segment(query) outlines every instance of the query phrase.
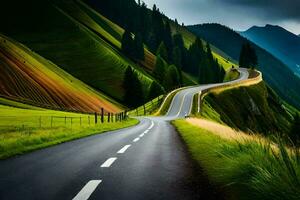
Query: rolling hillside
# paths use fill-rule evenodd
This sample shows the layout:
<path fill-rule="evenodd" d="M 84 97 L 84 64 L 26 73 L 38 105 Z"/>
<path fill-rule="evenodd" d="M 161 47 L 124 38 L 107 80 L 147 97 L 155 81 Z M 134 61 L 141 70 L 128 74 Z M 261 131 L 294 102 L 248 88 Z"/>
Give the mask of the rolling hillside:
<path fill-rule="evenodd" d="M 296 35 L 290 32 L 279 26 L 267 25 L 264 27 L 259 27 L 255 26 L 244 32 L 241 32 L 241 36 L 242 35 L 259 46 L 271 53 L 285 64 L 295 73 L 300 74 L 300 38 Z"/>
<path fill-rule="evenodd" d="M 136 68 L 139 72 L 139 79 L 143 82 L 144 90 L 146 93 L 152 82 L 152 78 L 147 72 L 125 56 L 119 50 L 119 42 L 122 29 L 100 15 L 94 13 L 93 11 L 77 1 L 57 1 L 51 2 L 47 1 L 43 2 L 32 0 L 25 2 L 27 3 L 15 1 L 5 2 L 1 7 L 2 12 L 0 14 L 3 18 L 11 12 L 16 13 L 13 17 L 7 19 L 1 27 L 0 32 L 22 43 L 38 54 L 54 63 L 72 75 L 98 90 L 120 102 L 122 102 L 124 94 L 122 83 L 125 70 L 128 65 Z M 149 69 L 153 67 L 153 55 L 149 54 L 147 64 Z M 13 4 L 22 4 L 16 8 Z M 26 15 L 28 11 L 32 15 Z M 89 10 L 88 15 L 85 11 Z"/>
<path fill-rule="evenodd" d="M 212 45 L 211 47 L 214 58 L 218 59 L 219 62 L 224 68 L 226 70 L 230 69 L 233 66 L 237 67 L 237 61 L 233 59 L 228 55 L 221 50 Z M 183 37 L 185 44 L 186 47 L 188 48 L 195 40 L 197 36 L 193 33 L 189 31 L 186 27 L 183 27 L 179 25 L 177 25 L 173 22 L 172 21 L 171 26 L 173 34 L 180 33 Z M 204 43 L 208 42 L 204 40 L 203 40 Z M 202 37 L 201 39 L 203 39 Z"/>
<path fill-rule="evenodd" d="M 117 112 L 122 108 L 119 104 L 100 93 L 78 80 L 61 69 L 54 64 L 36 54 L 17 42 L 12 40 L 5 36 L 0 35 L 0 88 L 0 96 L 10 99 L 23 102 L 28 104 L 55 109 L 73 111 L 79 111 L 90 112 L 99 111 L 100 107 L 104 107 L 106 111 Z"/>
<path fill-rule="evenodd" d="M 292 71 L 285 65 L 280 61 L 270 54 L 261 48 L 254 44 L 253 45 L 258 55 L 259 65 L 259 70 L 262 71 L 264 78 L 269 85 L 285 100 L 289 103 L 299 108 L 300 108 L 300 79 L 294 75 Z M 236 32 L 224 26 L 217 24 L 204 24 L 202 25 L 197 25 L 188 27 L 191 31 L 199 36 L 205 40 L 211 43 L 215 46 L 221 49 L 235 60 L 239 60 L 239 55 L 242 44 L 248 41 Z"/>

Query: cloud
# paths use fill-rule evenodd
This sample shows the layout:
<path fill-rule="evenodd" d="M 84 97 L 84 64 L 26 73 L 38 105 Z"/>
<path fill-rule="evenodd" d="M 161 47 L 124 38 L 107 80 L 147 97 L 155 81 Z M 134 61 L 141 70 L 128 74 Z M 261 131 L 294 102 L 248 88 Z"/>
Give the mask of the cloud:
<path fill-rule="evenodd" d="M 244 9 L 247 11 L 253 11 L 253 15 L 257 14 L 262 17 L 268 18 L 270 17 L 274 20 L 300 20 L 300 1 L 298 0 L 211 0 L 219 4 L 222 4 L 226 6 L 237 7 Z"/>
<path fill-rule="evenodd" d="M 266 24 L 274 24 L 282 26 L 285 28 L 298 34 L 300 33 L 300 0 L 144 0 L 150 7 L 155 3 L 167 15 L 172 18 L 177 18 L 179 22 L 183 22 L 186 24 L 196 24 L 210 22 L 214 22 L 223 24 L 237 30 L 244 30 L 254 25 L 262 26 Z"/>

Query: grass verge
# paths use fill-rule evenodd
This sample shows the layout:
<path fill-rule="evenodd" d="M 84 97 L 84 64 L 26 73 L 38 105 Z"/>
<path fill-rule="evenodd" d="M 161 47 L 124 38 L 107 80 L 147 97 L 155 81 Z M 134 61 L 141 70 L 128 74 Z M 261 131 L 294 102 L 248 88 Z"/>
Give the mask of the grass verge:
<path fill-rule="evenodd" d="M 227 199 L 254 199 L 293 200 L 300 199 L 300 155 L 299 150 L 294 150 L 288 151 L 279 141 L 278 151 L 272 150 L 271 145 L 268 145 L 253 141 L 248 141 L 241 143 L 224 139 L 210 132 L 195 126 L 191 125 L 187 122 L 183 120 L 173 121 L 173 123 L 188 146 L 190 152 L 195 160 L 202 166 L 212 182 L 224 187 L 228 194 Z"/>
<path fill-rule="evenodd" d="M 0 133 L 0 159 L 4 159 L 15 155 L 19 155 L 34 150 L 43 148 L 61 143 L 72 140 L 93 135 L 115 130 L 132 126 L 137 124 L 139 120 L 133 119 L 129 119 L 122 122 L 107 123 L 96 125 L 92 125 L 88 127 L 84 127 L 74 126 L 71 128 L 64 127 L 46 128 L 35 128 L 18 131 L 7 133 Z"/>

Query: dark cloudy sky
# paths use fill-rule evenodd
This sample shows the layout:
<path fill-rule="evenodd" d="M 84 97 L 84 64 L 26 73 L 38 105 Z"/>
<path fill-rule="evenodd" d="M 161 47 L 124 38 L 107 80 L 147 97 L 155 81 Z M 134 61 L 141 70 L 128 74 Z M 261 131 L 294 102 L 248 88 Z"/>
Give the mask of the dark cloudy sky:
<path fill-rule="evenodd" d="M 297 34 L 300 34 L 300 0 L 143 0 L 150 8 L 155 3 L 160 9 L 164 13 L 171 18 L 177 18 L 179 22 L 183 22 L 188 25 L 209 22 L 217 22 L 228 26 L 236 30 L 245 30 L 254 25 L 263 26 L 267 24 L 279 25 Z"/>

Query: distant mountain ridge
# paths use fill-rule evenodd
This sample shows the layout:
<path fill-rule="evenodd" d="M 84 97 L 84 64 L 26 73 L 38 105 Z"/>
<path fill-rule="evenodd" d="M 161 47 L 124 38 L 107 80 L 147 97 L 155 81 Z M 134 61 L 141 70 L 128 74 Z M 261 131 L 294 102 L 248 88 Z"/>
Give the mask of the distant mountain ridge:
<path fill-rule="evenodd" d="M 271 53 L 285 64 L 295 73 L 300 74 L 300 66 L 299 68 L 300 60 L 300 38 L 296 35 L 279 26 L 276 26 L 267 24 L 266 26 L 262 27 L 254 26 L 244 32 L 240 32 L 241 36 L 242 35 L 256 44 Z"/>
<path fill-rule="evenodd" d="M 300 108 L 300 79 L 285 65 L 279 60 L 271 54 L 262 48 L 252 43 L 252 45 L 255 49 L 257 53 L 259 62 L 259 67 L 258 69 L 262 71 L 264 78 L 269 85 L 282 97 L 289 103 L 299 108 Z M 192 32 L 205 40 L 220 49 L 235 60 L 239 60 L 239 56 L 242 45 L 248 41 L 247 39 L 242 36 L 237 32 L 225 26 L 218 24 L 202 24 L 200 25 L 188 26 L 188 29 Z"/>

